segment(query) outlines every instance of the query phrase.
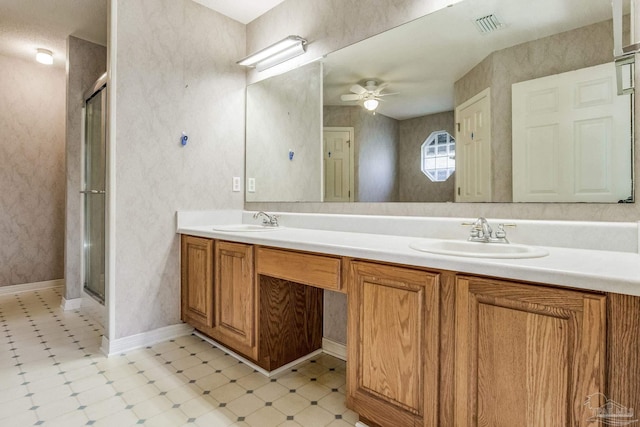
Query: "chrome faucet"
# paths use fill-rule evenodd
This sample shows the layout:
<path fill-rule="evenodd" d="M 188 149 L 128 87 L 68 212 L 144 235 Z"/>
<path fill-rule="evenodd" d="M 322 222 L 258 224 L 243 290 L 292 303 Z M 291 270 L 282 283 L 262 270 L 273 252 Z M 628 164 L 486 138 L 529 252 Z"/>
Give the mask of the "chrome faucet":
<path fill-rule="evenodd" d="M 502 223 L 498 225 L 498 229 L 494 232 L 487 220 L 483 217 L 479 217 L 476 221 L 469 223 L 463 223 L 462 225 L 472 226 L 468 239 L 468 241 L 488 243 L 509 243 L 506 234 L 505 227 L 510 226 L 515 227 L 515 224 L 504 224 Z"/>
<path fill-rule="evenodd" d="M 271 215 L 266 213 L 262 211 L 259 211 L 253 215 L 253 219 L 257 219 L 261 216 L 264 216 L 262 223 L 263 226 L 270 227 L 277 227 L 279 226 L 278 221 L 278 217 L 275 215 Z"/>

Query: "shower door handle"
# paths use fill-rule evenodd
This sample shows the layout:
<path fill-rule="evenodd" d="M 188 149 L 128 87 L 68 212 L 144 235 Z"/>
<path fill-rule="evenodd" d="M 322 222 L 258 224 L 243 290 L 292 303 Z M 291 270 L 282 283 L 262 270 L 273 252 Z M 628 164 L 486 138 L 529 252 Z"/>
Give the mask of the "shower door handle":
<path fill-rule="evenodd" d="M 105 191 L 103 190 L 83 190 L 79 192 L 82 194 L 105 194 Z"/>

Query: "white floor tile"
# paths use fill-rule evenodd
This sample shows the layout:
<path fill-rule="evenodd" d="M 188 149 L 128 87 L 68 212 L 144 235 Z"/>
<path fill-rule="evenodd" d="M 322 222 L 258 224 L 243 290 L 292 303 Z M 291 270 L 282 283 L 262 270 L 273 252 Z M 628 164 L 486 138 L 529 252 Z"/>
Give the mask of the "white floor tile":
<path fill-rule="evenodd" d="M 154 426 L 260 427 L 329 425 L 333 427 L 344 427 L 355 423 L 357 416 L 344 405 L 345 363 L 328 355 L 321 355 L 273 378 L 266 377 L 195 336 L 184 336 L 145 348 L 107 358 L 99 351 L 103 328 L 86 314 L 76 311 L 64 312 L 59 308 L 61 293 L 57 288 L 17 294 L 0 296 L 0 427 L 22 427 L 34 425 L 73 427 L 83 425 L 118 427 L 139 425 Z"/>

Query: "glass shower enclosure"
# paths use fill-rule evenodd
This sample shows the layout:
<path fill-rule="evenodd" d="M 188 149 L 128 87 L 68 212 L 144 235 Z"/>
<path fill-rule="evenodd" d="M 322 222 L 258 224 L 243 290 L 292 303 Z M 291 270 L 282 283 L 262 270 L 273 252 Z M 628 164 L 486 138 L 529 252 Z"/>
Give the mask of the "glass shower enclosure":
<path fill-rule="evenodd" d="M 106 177 L 106 116 L 106 96 L 107 92 L 105 75 L 98 80 L 91 91 L 85 95 L 85 131 L 84 154 L 84 183 L 82 193 L 84 197 L 84 251 L 83 255 L 84 273 L 84 291 L 104 305 L 105 291 L 105 257 Z"/>

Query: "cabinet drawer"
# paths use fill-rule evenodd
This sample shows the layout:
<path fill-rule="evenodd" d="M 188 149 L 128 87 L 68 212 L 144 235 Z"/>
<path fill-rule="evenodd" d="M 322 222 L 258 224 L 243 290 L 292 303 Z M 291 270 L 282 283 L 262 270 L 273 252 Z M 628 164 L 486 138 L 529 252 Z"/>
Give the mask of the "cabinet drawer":
<path fill-rule="evenodd" d="M 258 248 L 257 253 L 257 274 L 264 275 L 331 290 L 342 290 L 341 275 L 341 262 L 340 258 L 267 248 Z"/>

